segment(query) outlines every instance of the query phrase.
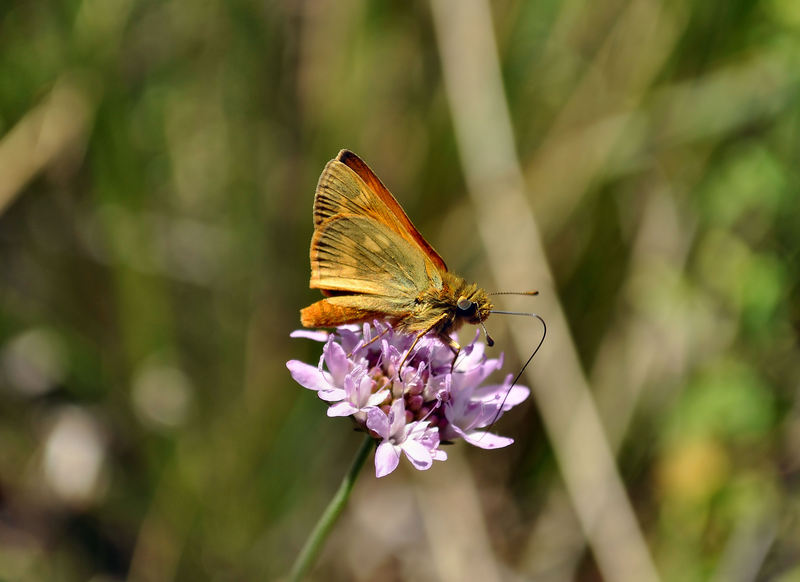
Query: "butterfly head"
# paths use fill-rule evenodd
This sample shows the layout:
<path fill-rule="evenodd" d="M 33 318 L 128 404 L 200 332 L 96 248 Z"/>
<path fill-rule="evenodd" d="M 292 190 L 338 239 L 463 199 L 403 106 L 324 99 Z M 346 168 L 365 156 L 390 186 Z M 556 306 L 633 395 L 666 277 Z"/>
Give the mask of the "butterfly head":
<path fill-rule="evenodd" d="M 486 292 L 478 288 L 476 288 L 469 293 L 460 295 L 456 303 L 456 316 L 471 324 L 476 325 L 481 323 L 487 319 L 493 307 L 487 296 Z"/>

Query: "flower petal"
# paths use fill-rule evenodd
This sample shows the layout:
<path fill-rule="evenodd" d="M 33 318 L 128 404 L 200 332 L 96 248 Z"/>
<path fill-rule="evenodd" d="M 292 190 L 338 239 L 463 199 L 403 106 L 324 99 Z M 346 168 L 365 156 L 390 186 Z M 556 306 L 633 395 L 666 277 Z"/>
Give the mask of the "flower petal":
<path fill-rule="evenodd" d="M 366 423 L 368 428 L 378 434 L 384 439 L 388 439 L 390 435 L 389 430 L 390 426 L 388 417 L 380 408 L 370 408 L 367 412 L 367 419 Z"/>
<path fill-rule="evenodd" d="M 506 447 L 514 442 L 514 438 L 506 437 L 483 431 L 471 431 L 468 433 L 462 433 L 464 440 L 474 446 L 484 449 L 494 449 Z"/>
<path fill-rule="evenodd" d="M 377 448 L 375 454 L 375 459 L 376 477 L 379 478 L 389 474 L 395 470 L 399 463 L 400 453 L 392 444 L 387 441 L 383 441 Z"/>
<path fill-rule="evenodd" d="M 359 327 L 355 325 L 338 326 L 336 333 L 342 346 L 346 353 L 353 353 L 358 345 L 362 340 Z"/>
<path fill-rule="evenodd" d="M 496 408 L 499 407 L 500 402 L 505 401 L 503 404 L 503 411 L 507 411 L 526 400 L 530 394 L 530 389 L 525 386 L 518 385 L 513 387 L 509 390 L 511 375 L 506 378 L 505 384 L 497 385 L 484 386 L 474 391 L 472 397 Z"/>
<path fill-rule="evenodd" d="M 495 413 L 496 409 L 490 409 L 479 402 L 454 397 L 445 406 L 445 416 L 449 423 L 454 426 L 458 426 L 465 430 L 469 430 L 478 425 L 481 421 L 488 420 L 487 425 Z"/>
<path fill-rule="evenodd" d="M 388 397 L 390 393 L 390 389 L 383 389 L 370 396 L 367 401 L 365 407 L 374 406 L 378 406 Z"/>
<path fill-rule="evenodd" d="M 329 342 L 325 347 L 324 351 L 325 353 L 324 357 L 327 367 L 330 372 L 335 384 L 342 386 L 345 375 L 349 372 L 351 367 L 347 355 L 342 346 L 334 342 Z"/>
<path fill-rule="evenodd" d="M 433 462 L 432 456 L 430 451 L 424 444 L 412 439 L 408 439 L 403 443 L 402 448 L 403 451 L 417 470 L 427 470 L 432 466 Z"/>
<path fill-rule="evenodd" d="M 302 386 L 308 389 L 315 390 L 325 390 L 333 388 L 330 382 L 330 378 L 328 374 L 320 371 L 317 367 L 306 364 L 297 360 L 289 360 L 286 365 L 295 381 Z"/>
<path fill-rule="evenodd" d="M 303 338 L 310 339 L 316 341 L 324 342 L 328 339 L 329 333 L 325 331 L 309 330 L 302 330 L 296 330 L 290 333 L 290 338 Z"/>
<path fill-rule="evenodd" d="M 343 402 L 338 402 L 328 407 L 327 412 L 327 417 L 338 417 L 349 416 L 353 414 L 359 410 L 349 402 L 345 401 L 341 401 Z"/>
<path fill-rule="evenodd" d="M 335 388 L 331 388 L 329 389 L 322 389 L 317 392 L 319 398 L 325 401 L 330 402 L 338 402 L 346 399 L 346 393 L 343 389 Z"/>
<path fill-rule="evenodd" d="M 349 395 L 350 401 L 359 408 L 366 406 L 369 401 L 372 389 L 375 382 L 369 375 L 364 374 L 359 381 L 355 383 L 352 391 Z"/>
<path fill-rule="evenodd" d="M 405 403 L 403 398 L 399 398 L 392 403 L 389 415 L 390 428 L 389 429 L 389 434 L 393 436 L 402 434 L 403 430 L 406 425 Z"/>

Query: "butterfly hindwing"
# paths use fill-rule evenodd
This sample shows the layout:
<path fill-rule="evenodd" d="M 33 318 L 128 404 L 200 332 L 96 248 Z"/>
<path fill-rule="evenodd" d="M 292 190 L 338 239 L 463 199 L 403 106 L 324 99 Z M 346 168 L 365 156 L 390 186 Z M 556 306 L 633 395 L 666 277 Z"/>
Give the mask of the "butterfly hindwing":
<path fill-rule="evenodd" d="M 345 324 L 357 323 L 386 318 L 386 313 L 381 310 L 368 310 L 362 305 L 363 301 L 355 301 L 370 296 L 351 296 L 333 297 L 318 301 L 301 310 L 301 324 L 306 327 L 333 327 Z M 343 303 L 342 299 L 350 300 Z"/>

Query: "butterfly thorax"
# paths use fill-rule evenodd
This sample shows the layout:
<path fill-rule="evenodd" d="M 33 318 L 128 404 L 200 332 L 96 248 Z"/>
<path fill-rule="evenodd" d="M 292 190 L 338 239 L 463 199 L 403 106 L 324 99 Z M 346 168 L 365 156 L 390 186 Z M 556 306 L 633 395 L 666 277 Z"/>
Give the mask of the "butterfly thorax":
<path fill-rule="evenodd" d="M 485 291 L 473 283 L 468 283 L 460 277 L 445 271 L 442 275 L 442 289 L 431 287 L 421 293 L 415 298 L 414 307 L 408 315 L 397 322 L 397 326 L 401 329 L 413 332 L 419 332 L 427 330 L 437 335 L 446 335 L 459 329 L 464 323 L 479 324 L 488 317 L 493 306 L 489 300 Z"/>

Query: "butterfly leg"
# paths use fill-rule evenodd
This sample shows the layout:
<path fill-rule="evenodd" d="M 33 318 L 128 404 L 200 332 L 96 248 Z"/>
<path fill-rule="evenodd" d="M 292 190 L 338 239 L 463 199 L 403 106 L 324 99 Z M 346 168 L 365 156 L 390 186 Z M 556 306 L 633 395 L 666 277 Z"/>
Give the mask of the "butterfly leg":
<path fill-rule="evenodd" d="M 401 361 L 397 371 L 399 377 L 403 366 L 414 348 L 418 342 L 429 330 L 426 330 L 421 332 L 417 335 Z"/>
<path fill-rule="evenodd" d="M 449 336 L 445 335 L 438 338 L 453 351 L 454 355 L 453 360 L 451 364 L 451 373 L 452 373 L 456 362 L 461 350 L 461 346 L 454 340 Z"/>
<path fill-rule="evenodd" d="M 358 346 L 358 350 L 364 348 L 370 345 L 385 335 L 390 329 L 388 326 L 387 328 L 367 342 L 360 346 Z M 352 352 L 346 355 L 348 358 L 352 357 Z"/>

